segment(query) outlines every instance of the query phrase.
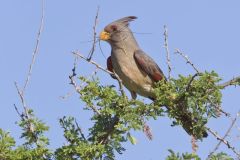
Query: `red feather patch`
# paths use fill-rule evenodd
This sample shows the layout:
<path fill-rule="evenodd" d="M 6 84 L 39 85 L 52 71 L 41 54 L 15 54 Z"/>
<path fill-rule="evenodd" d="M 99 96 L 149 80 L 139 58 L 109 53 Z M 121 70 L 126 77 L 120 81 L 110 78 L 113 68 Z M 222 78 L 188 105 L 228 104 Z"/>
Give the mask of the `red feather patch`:
<path fill-rule="evenodd" d="M 163 76 L 160 74 L 156 72 L 152 75 L 152 79 L 155 81 L 159 81 L 162 80 Z"/>
<path fill-rule="evenodd" d="M 112 72 L 113 72 L 113 68 L 111 58 L 111 57 L 110 55 L 107 59 L 107 69 Z"/>

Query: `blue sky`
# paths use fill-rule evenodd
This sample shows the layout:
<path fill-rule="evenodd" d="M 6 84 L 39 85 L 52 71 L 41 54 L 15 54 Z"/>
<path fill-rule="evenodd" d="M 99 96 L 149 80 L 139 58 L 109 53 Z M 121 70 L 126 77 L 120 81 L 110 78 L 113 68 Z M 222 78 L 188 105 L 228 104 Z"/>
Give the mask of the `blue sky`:
<path fill-rule="evenodd" d="M 234 0 L 227 1 L 221 0 L 210 0 L 193 1 L 189 0 L 175 1 L 171 0 L 167 1 L 140 1 L 134 0 L 130 1 L 124 0 L 120 1 L 100 0 L 79 1 L 75 0 L 67 1 L 50 0 L 45 3 L 45 14 L 44 29 L 41 36 L 40 49 L 33 70 L 33 74 L 26 92 L 26 102 L 34 110 L 36 115 L 50 126 L 50 131 L 46 134 L 50 139 L 51 147 L 55 148 L 62 145 L 64 141 L 58 119 L 65 115 L 75 116 L 84 130 L 91 125 L 90 118 L 91 112 L 82 110 L 83 105 L 69 83 L 68 77 L 73 66 L 73 57 L 70 51 L 79 50 L 86 57 L 91 47 L 91 43 L 82 43 L 92 39 L 92 29 L 97 6 L 100 5 L 99 20 L 97 28 L 98 33 L 109 23 L 121 17 L 132 15 L 137 16 L 137 20 L 131 23 L 131 29 L 136 32 L 135 36 L 143 50 L 151 56 L 167 74 L 167 68 L 164 47 L 163 26 L 167 25 L 169 32 L 169 46 L 173 68 L 173 75 L 182 74 L 186 75 L 194 72 L 190 66 L 186 65 L 184 60 L 180 56 L 173 54 L 175 48 L 178 48 L 189 56 L 193 63 L 201 70 L 214 70 L 221 76 L 224 81 L 240 75 L 239 51 L 240 23 L 239 19 L 240 11 L 240 1 Z M 31 59 L 41 18 L 41 1 L 23 1 L 9 0 L 1 2 L 0 9 L 1 28 L 0 33 L 0 72 L 2 76 L 0 86 L 0 128 L 10 131 L 12 136 L 19 139 L 21 130 L 15 123 L 19 118 L 12 104 L 22 107 L 14 85 L 15 80 L 22 86 L 24 82 Z M 122 155 L 117 156 L 117 159 L 128 159 L 151 160 L 162 159 L 166 157 L 168 148 L 181 152 L 191 152 L 190 138 L 181 127 L 170 127 L 171 121 L 167 118 L 160 118 L 156 121 L 150 120 L 149 124 L 153 131 L 154 137 L 153 141 L 149 141 L 142 132 L 132 132 L 138 140 L 137 145 L 125 144 L 127 151 Z M 223 109 L 235 116 L 240 109 L 240 100 L 239 88 L 231 87 L 223 91 Z M 199 155 L 204 159 L 217 143 L 216 139 L 211 135 L 199 143 Z M 208 126 L 223 135 L 230 124 L 230 119 L 223 118 L 209 120 Z M 80 75 L 90 75 L 95 68 L 80 59 L 76 72 Z M 238 128 L 238 121 L 229 139 L 236 148 L 240 148 L 238 136 L 240 134 Z M 106 60 L 97 46 L 93 59 L 104 67 Z M 118 84 L 108 76 L 99 70 L 98 75 L 103 84 Z M 110 46 L 102 41 L 101 47 L 106 58 L 110 53 Z M 219 151 L 225 151 L 231 155 L 235 155 L 222 144 Z M 63 100 L 59 97 L 70 93 L 74 93 L 68 98 Z M 20 145 L 22 140 L 17 140 Z"/>

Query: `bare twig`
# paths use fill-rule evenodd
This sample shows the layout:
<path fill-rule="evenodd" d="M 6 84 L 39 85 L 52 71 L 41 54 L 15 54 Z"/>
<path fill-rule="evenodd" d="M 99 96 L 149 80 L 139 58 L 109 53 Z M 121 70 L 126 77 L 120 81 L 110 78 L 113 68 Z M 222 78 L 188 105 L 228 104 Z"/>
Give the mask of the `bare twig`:
<path fill-rule="evenodd" d="M 15 103 L 14 106 L 14 107 L 20 118 L 21 117 L 23 121 L 24 119 L 24 114 L 20 113 L 20 112 L 17 107 Z"/>
<path fill-rule="evenodd" d="M 230 113 L 227 113 L 227 112 L 221 109 L 222 107 L 220 106 L 220 104 L 215 104 L 215 103 L 213 103 L 213 101 L 211 99 L 208 98 L 209 101 L 210 101 L 210 103 L 213 105 L 213 107 L 215 107 L 216 110 L 217 112 L 216 113 L 217 116 L 220 116 L 221 113 L 223 113 L 224 115 L 229 118 L 230 117 Z M 222 112 L 220 113 L 220 112 Z"/>
<path fill-rule="evenodd" d="M 77 58 L 78 58 L 76 55 L 74 62 L 74 66 L 72 70 L 72 75 L 69 76 L 70 81 L 70 85 L 71 83 L 74 87 L 76 91 L 76 92 L 80 92 L 81 91 L 81 87 L 77 85 L 77 84 L 74 78 L 76 75 L 76 66 Z M 101 115 L 100 114 L 99 110 L 94 106 L 90 105 L 89 106 L 97 115 Z"/>
<path fill-rule="evenodd" d="M 119 84 L 119 88 L 122 95 L 123 96 L 125 96 L 125 93 L 124 93 L 122 81 L 118 75 L 114 72 L 112 72 L 104 68 L 95 62 L 96 61 L 89 60 L 81 54 L 78 52 L 72 52 L 74 55 L 79 57 L 96 66 L 96 67 L 109 74 L 115 76 Z"/>
<path fill-rule="evenodd" d="M 189 63 L 197 73 L 201 73 L 200 72 L 190 60 L 189 57 L 182 52 L 178 49 L 175 49 L 175 54 L 178 54 L 182 56 L 186 61 L 186 63 Z"/>
<path fill-rule="evenodd" d="M 232 120 L 231 124 L 228 129 L 224 135 L 222 139 L 224 140 L 229 134 L 233 127 L 236 122 L 238 115 Z M 215 152 L 216 152 L 220 145 L 221 145 L 222 141 L 219 141 L 217 145 L 215 147 L 211 153 L 210 151 L 210 155 L 209 153 L 208 158 L 210 158 L 214 153 Z"/>
<path fill-rule="evenodd" d="M 200 75 L 200 73 L 195 73 L 191 78 L 186 88 L 186 91 L 190 91 L 189 90 L 193 81 L 196 77 Z"/>
<path fill-rule="evenodd" d="M 75 77 L 71 75 L 70 77 L 69 75 L 70 83 L 71 84 L 74 86 L 75 91 L 80 92 L 81 89 L 80 88 L 77 84 L 74 78 Z"/>
<path fill-rule="evenodd" d="M 228 81 L 218 85 L 219 86 L 223 88 L 227 87 L 231 85 L 235 85 L 240 84 L 240 76 L 237 77 L 232 79 Z"/>
<path fill-rule="evenodd" d="M 96 66 L 96 67 L 109 74 L 114 75 L 116 74 L 104 68 L 98 64 L 94 61 L 90 60 L 89 62 L 88 59 L 78 52 L 72 52 L 72 54 L 76 55 L 76 56 L 81 58 Z"/>
<path fill-rule="evenodd" d="M 221 109 L 219 111 L 225 115 L 226 117 L 230 117 L 231 116 L 230 113 L 227 112 Z M 222 108 L 220 107 L 222 106 L 218 107 L 218 108 Z"/>
<path fill-rule="evenodd" d="M 23 108 L 24 108 L 24 113 L 20 114 L 20 113 L 17 108 L 16 105 L 14 105 L 15 109 L 22 119 L 23 120 L 27 120 L 25 119 L 29 120 L 31 117 L 30 118 L 28 111 L 29 113 L 29 110 L 27 106 L 26 105 L 25 98 L 24 100 L 24 95 L 22 93 L 24 92 L 21 92 L 17 84 L 17 82 L 15 82 L 15 86 L 17 90 L 19 96 L 21 100 Z M 34 128 L 33 124 L 29 121 L 27 125 L 29 131 L 33 133 L 34 132 Z"/>
<path fill-rule="evenodd" d="M 44 21 L 44 11 L 45 13 L 44 4 L 44 0 L 42 0 L 42 10 L 41 21 L 37 36 L 36 40 L 36 44 L 33 52 L 31 64 L 30 64 L 27 76 L 22 90 L 19 87 L 16 81 L 15 83 L 14 83 L 21 101 L 24 111 L 21 115 L 18 109 L 14 103 L 14 105 L 15 109 L 18 114 L 22 119 L 23 120 L 27 120 L 31 119 L 30 115 L 29 114 L 29 110 L 25 101 L 25 99 L 24 97 L 27 86 L 28 85 L 32 74 L 32 70 L 34 63 L 36 59 L 36 56 L 39 50 L 40 37 L 43 29 Z M 29 120 L 27 126 L 29 131 L 32 133 L 34 132 L 34 127 L 33 125 Z"/>
<path fill-rule="evenodd" d="M 234 147 L 231 145 L 230 145 L 229 141 L 228 141 L 224 139 L 226 137 L 222 137 L 220 136 L 215 132 L 213 131 L 209 128 L 207 128 L 208 131 L 215 137 L 216 137 L 217 140 L 221 141 L 221 143 L 223 143 L 236 154 L 239 159 L 240 157 L 240 153 L 237 152 L 235 148 L 236 147 Z M 231 127 L 230 125 L 230 129 L 231 131 Z M 228 132 L 227 133 L 228 135 Z"/>
<path fill-rule="evenodd" d="M 22 94 L 24 97 L 24 93 L 28 84 L 32 74 L 32 70 L 34 63 L 36 59 L 36 56 L 39 50 L 39 46 L 40 38 L 43 28 L 44 24 L 44 16 L 45 12 L 44 5 L 44 0 L 42 0 L 42 12 L 41 21 L 37 36 L 36 43 L 33 53 L 32 58 L 31 64 L 30 64 L 26 80 L 25 79 L 25 83 L 24 86 L 22 90 Z"/>
<path fill-rule="evenodd" d="M 86 141 L 87 141 L 82 131 L 82 130 L 79 125 L 76 119 L 75 118 L 75 123 L 78 129 L 79 133 L 80 133 L 82 138 Z"/>
<path fill-rule="evenodd" d="M 168 68 L 168 78 L 170 81 L 171 75 L 171 69 L 172 71 L 171 65 L 170 56 L 168 44 L 168 30 L 165 24 L 164 26 L 164 47 L 166 51 L 166 56 Z"/>
<path fill-rule="evenodd" d="M 93 42 L 92 47 L 90 51 L 89 55 L 87 59 L 89 62 L 91 60 L 96 47 L 96 44 L 97 40 L 95 39 L 97 39 L 96 35 L 97 37 L 96 28 L 98 22 L 99 8 L 100 8 L 98 5 L 97 10 L 94 22 L 93 31 Z"/>
<path fill-rule="evenodd" d="M 28 112 L 28 108 L 27 108 L 23 93 L 24 92 L 21 92 L 19 87 L 18 86 L 16 81 L 15 83 L 14 83 L 17 90 L 19 96 L 21 100 L 21 101 L 24 111 L 25 114 L 24 114 L 27 119 L 29 119 L 30 118 Z"/>
<path fill-rule="evenodd" d="M 71 81 L 70 83 L 72 84 L 77 92 L 80 92 L 80 88 L 76 83 L 74 79 L 74 77 L 70 76 L 69 77 Z M 97 115 L 101 115 L 100 114 L 99 110 L 94 106 L 90 105 L 89 106 Z"/>

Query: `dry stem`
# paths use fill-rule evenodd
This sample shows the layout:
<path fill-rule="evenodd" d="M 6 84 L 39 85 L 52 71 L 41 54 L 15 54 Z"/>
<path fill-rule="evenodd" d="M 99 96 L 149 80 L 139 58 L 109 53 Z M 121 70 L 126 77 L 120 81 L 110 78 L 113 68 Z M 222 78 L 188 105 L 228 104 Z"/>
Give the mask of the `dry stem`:
<path fill-rule="evenodd" d="M 170 56 L 168 44 L 168 31 L 166 25 L 164 25 L 164 47 L 166 51 L 166 56 L 168 68 L 168 80 L 170 80 L 171 76 L 171 69 L 172 71 L 171 65 Z"/>
<path fill-rule="evenodd" d="M 200 72 L 190 60 L 189 57 L 182 52 L 178 49 L 175 49 L 175 54 L 178 54 L 182 56 L 186 61 L 186 63 L 189 63 L 197 73 L 201 73 Z"/>

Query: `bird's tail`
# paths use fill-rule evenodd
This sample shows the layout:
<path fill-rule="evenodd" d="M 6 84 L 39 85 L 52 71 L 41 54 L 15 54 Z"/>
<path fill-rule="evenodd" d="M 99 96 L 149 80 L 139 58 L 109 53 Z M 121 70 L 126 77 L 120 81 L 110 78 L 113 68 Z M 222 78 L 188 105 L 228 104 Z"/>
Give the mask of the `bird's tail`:
<path fill-rule="evenodd" d="M 198 119 L 193 117 L 191 112 L 190 112 L 186 109 L 185 104 L 180 102 L 175 106 L 174 107 L 181 108 L 181 110 L 178 109 L 175 113 L 173 118 L 175 118 L 179 123 L 176 124 L 178 124 L 180 123 L 186 132 L 190 135 L 195 137 L 197 139 L 201 139 L 202 137 L 206 138 L 208 135 L 206 127 L 204 125 L 206 124 L 202 124 L 202 126 L 197 126 L 198 120 Z M 164 106 L 167 108 L 168 112 L 171 112 L 173 109 L 173 107 L 167 106 Z M 152 97 L 147 97 L 155 102 L 156 99 Z"/>
<path fill-rule="evenodd" d="M 184 104 L 179 103 L 176 107 L 181 107 L 182 110 L 181 111 L 176 113 L 176 117 L 173 117 L 179 122 L 180 122 L 185 131 L 190 135 L 194 136 L 195 138 L 200 139 L 203 137 L 205 137 L 204 138 L 208 136 L 208 134 L 204 123 L 202 126 L 197 125 L 198 121 L 198 119 L 193 117 L 191 113 L 185 109 Z M 172 110 L 171 109 L 171 107 L 167 107 L 168 111 Z"/>
<path fill-rule="evenodd" d="M 204 137 L 204 138 L 208 136 L 207 130 L 206 129 L 204 125 L 199 129 L 199 126 L 197 129 L 193 127 L 196 126 L 198 120 L 195 118 L 196 119 L 192 119 L 191 113 L 184 112 L 186 113 L 183 114 L 181 113 L 175 118 L 181 122 L 182 126 L 184 129 L 188 134 L 193 136 L 197 138 L 198 139 L 202 137 Z"/>

